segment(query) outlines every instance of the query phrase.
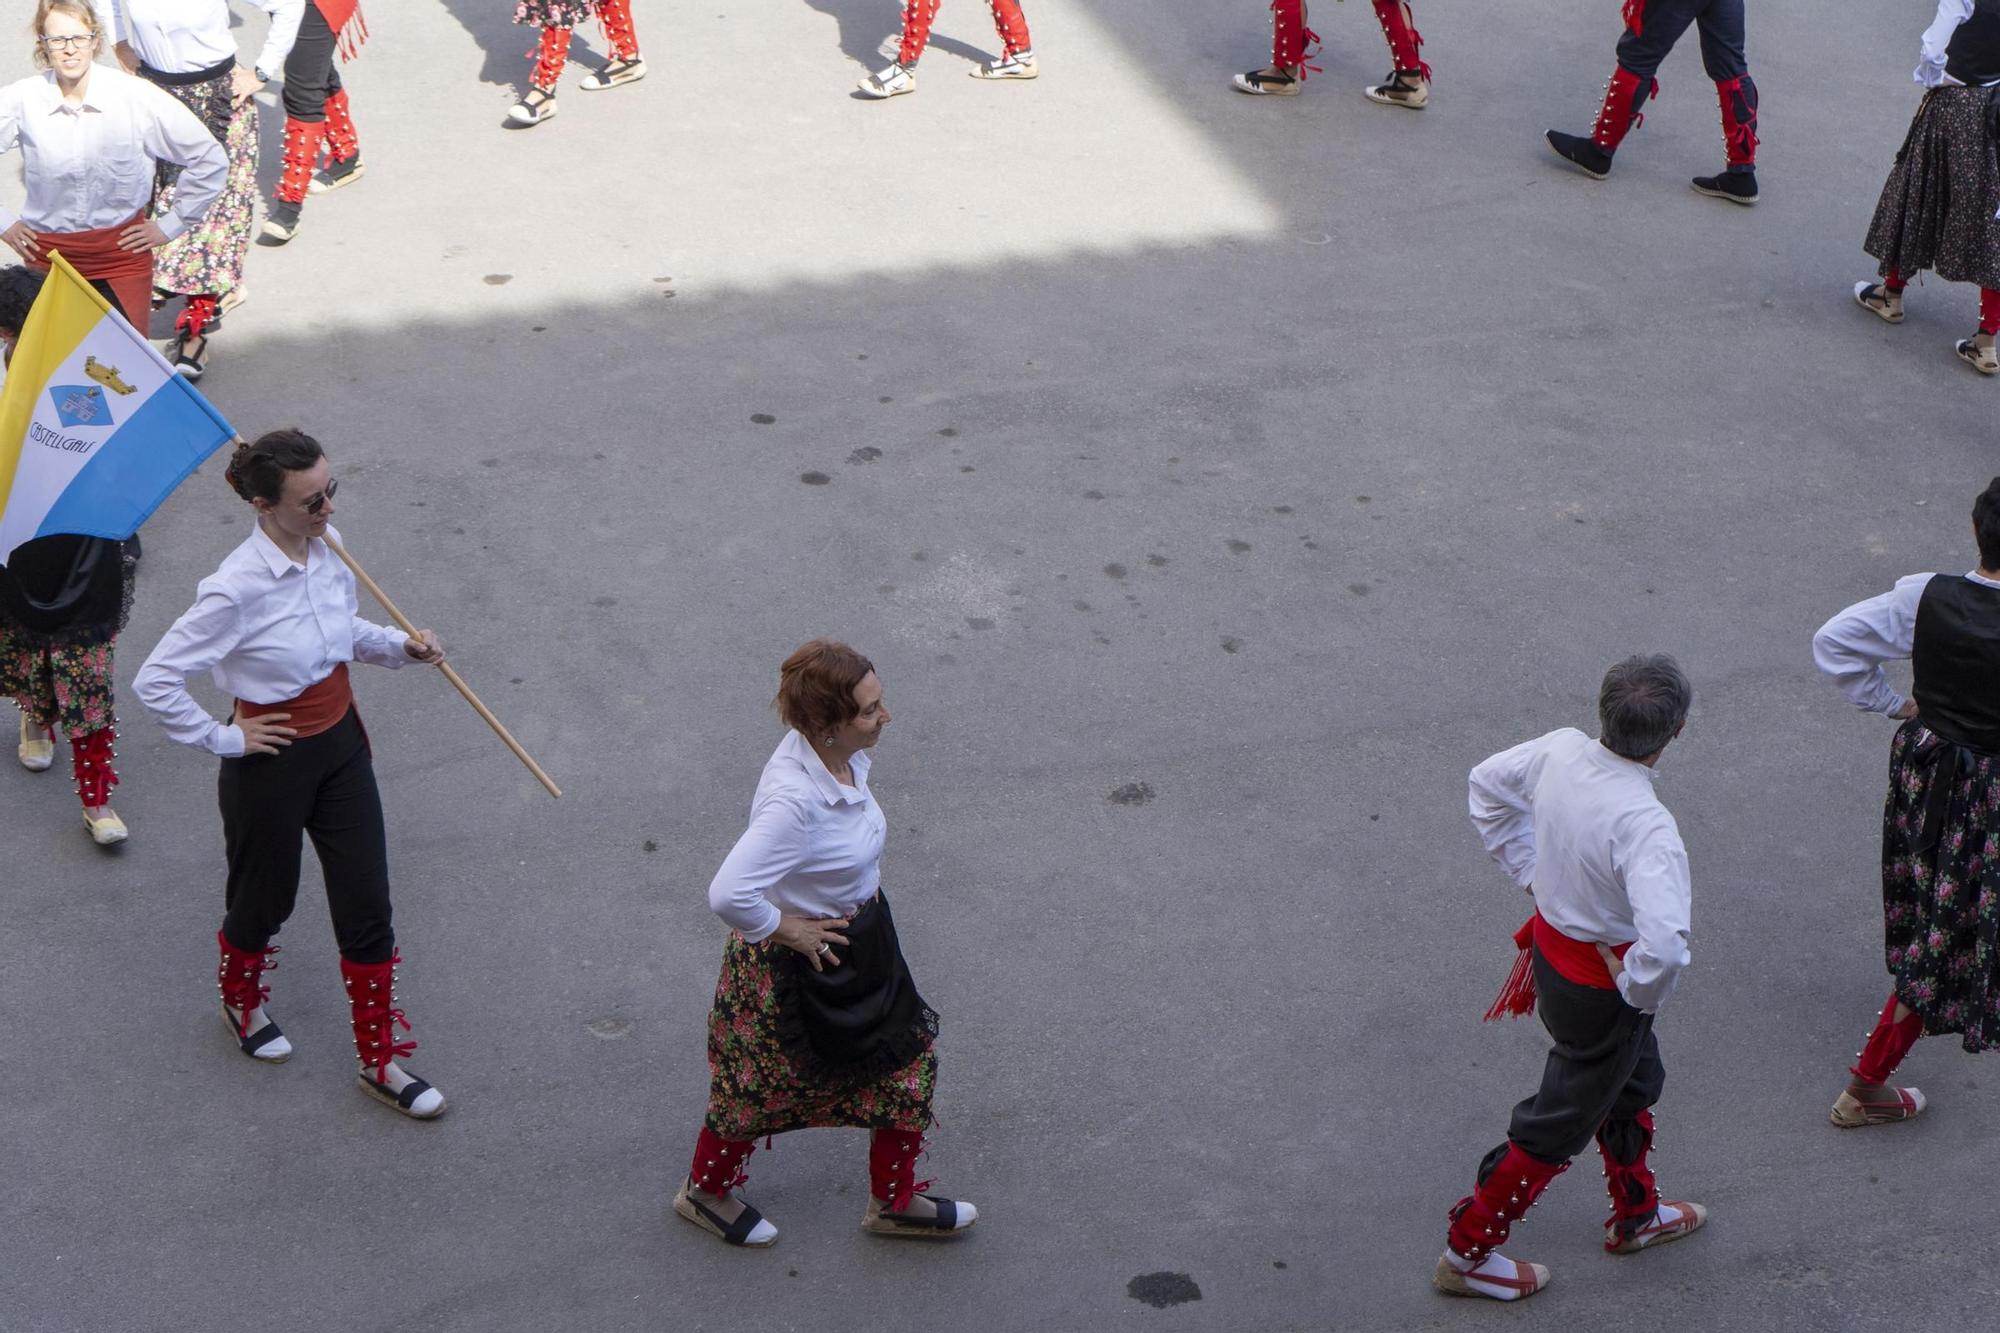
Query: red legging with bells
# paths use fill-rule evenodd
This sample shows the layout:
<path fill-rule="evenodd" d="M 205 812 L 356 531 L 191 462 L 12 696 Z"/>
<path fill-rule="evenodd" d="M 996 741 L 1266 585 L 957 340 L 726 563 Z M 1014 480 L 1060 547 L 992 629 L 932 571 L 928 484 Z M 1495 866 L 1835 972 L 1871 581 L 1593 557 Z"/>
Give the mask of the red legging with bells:
<path fill-rule="evenodd" d="M 595 11 L 614 59 L 627 62 L 638 58 L 640 53 L 630 9 L 630 0 L 596 0 Z M 531 79 L 532 85 L 546 93 L 553 93 L 566 64 L 572 29 L 564 26 L 545 25 L 542 29 Z"/>
<path fill-rule="evenodd" d="M 903 12 L 903 28 L 897 63 L 907 69 L 914 67 L 926 46 L 934 18 L 942 0 L 905 0 Z M 1018 0 L 989 0 L 996 30 L 1002 41 L 1005 54 L 1009 59 L 1031 51 L 1030 33 Z"/>
<path fill-rule="evenodd" d="M 1306 0 L 1272 0 L 1273 22 L 1272 66 L 1280 69 L 1300 67 L 1319 45 L 1319 36 L 1306 27 Z M 1391 53 L 1394 69 L 1399 72 L 1419 72 L 1428 80 L 1431 70 L 1420 58 L 1421 36 L 1414 28 L 1412 12 L 1408 0 L 1373 0 L 1373 7 Z"/>

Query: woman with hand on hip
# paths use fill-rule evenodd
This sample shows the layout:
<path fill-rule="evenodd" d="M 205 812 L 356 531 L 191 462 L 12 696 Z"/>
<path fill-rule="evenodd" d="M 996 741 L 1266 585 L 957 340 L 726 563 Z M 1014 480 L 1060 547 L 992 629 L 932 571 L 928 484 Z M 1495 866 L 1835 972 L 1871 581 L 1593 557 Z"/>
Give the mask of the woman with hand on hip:
<path fill-rule="evenodd" d="M 732 927 L 709 1022 L 710 1103 L 690 1169 L 673 1204 L 678 1214 L 734 1245 L 774 1244 L 778 1231 L 736 1192 L 756 1138 L 808 1127 L 864 1127 L 872 1130 L 865 1231 L 895 1237 L 944 1238 L 962 1234 L 978 1217 L 973 1205 L 926 1194 L 914 1171 L 932 1115 L 937 1017 L 918 994 L 903 959 L 878 870 L 887 825 L 868 785 L 872 750 L 890 718 L 873 665 L 847 645 L 824 639 L 805 643 L 783 663 L 776 708 L 791 729 L 763 768 L 748 825 L 708 889 L 711 909 Z"/>
<path fill-rule="evenodd" d="M 219 195 L 228 172 L 227 154 L 205 125 L 180 102 L 140 78 L 94 62 L 104 45 L 102 25 L 87 0 L 39 0 L 35 17 L 35 61 L 45 71 L 0 88 L 0 153 L 18 147 L 23 152 L 27 198 L 18 219 L 0 212 L 0 237 L 29 265 L 47 271 L 49 251 L 58 251 L 85 278 L 107 280 L 126 319 L 144 333 L 150 310 L 154 250 L 189 231 Z M 158 163 L 183 168 L 174 203 L 165 213 L 148 218 Z"/>
<path fill-rule="evenodd" d="M 287 1059 L 292 1047 L 264 1010 L 263 974 L 273 966 L 270 941 L 290 916 L 297 894 L 303 838 L 310 836 L 322 867 L 364 1091 L 413 1118 L 432 1119 L 446 1109 L 443 1094 L 395 1063 L 416 1045 L 395 1037 L 411 1025 L 394 1003 L 395 968 L 401 961 L 394 934 L 384 824 L 369 740 L 355 707 L 346 664 L 353 660 L 389 667 L 442 661 L 443 651 L 429 630 L 414 638 L 359 618 L 355 577 L 329 548 L 336 484 L 319 443 L 298 430 L 279 430 L 236 448 L 225 477 L 258 514 L 254 530 L 198 588 L 195 604 L 170 627 L 138 673 L 134 691 L 173 738 L 221 757 L 218 786 L 228 863 L 218 978 L 225 1021 L 244 1053 L 269 1063 Z M 218 722 L 188 695 L 187 681 L 205 671 L 236 700 L 229 722 Z"/>

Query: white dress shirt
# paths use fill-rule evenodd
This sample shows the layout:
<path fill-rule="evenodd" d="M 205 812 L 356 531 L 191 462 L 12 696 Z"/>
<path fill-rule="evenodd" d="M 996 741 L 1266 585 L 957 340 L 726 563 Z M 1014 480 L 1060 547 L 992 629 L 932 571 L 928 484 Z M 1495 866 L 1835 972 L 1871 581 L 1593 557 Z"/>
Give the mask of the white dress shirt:
<path fill-rule="evenodd" d="M 114 41 L 128 43 L 146 65 L 165 73 L 189 73 L 238 59 L 237 43 L 231 33 L 228 0 L 112 0 L 110 25 Z M 266 39 L 253 67 L 268 77 L 278 74 L 296 39 L 307 0 L 251 0 L 270 16 Z"/>
<path fill-rule="evenodd" d="M 228 758 L 246 753 L 242 730 L 215 720 L 190 697 L 185 682 L 205 670 L 225 693 L 252 704 L 273 704 L 293 699 L 331 674 L 339 664 L 355 660 L 399 669 L 413 661 L 404 650 L 407 634 L 359 619 L 356 583 L 351 571 L 317 538 L 310 540 L 306 564 L 295 563 L 258 527 L 198 587 L 195 603 L 165 634 L 137 673 L 134 692 L 174 739 Z M 340 533 L 329 524 L 326 534 L 338 543 Z"/>
<path fill-rule="evenodd" d="M 149 82 L 102 63 L 92 66 L 81 105 L 66 104 L 51 70 L 0 87 L 0 154 L 19 147 L 25 160 L 26 199 L 20 216 L 38 232 L 73 232 L 109 227 L 127 222 L 151 203 L 158 160 L 182 166 L 172 209 L 154 220 L 170 241 L 198 221 L 221 191 L 228 169 L 227 153 L 205 126 L 182 102 Z M 0 209 L 0 224 L 11 225 L 14 215 Z"/>
<path fill-rule="evenodd" d="M 781 916 L 847 917 L 867 902 L 880 888 L 879 858 L 885 841 L 886 821 L 866 782 L 872 761 L 869 751 L 858 751 L 850 761 L 854 786 L 840 784 L 796 729 L 781 741 L 763 769 L 752 805 L 750 822 L 708 887 L 710 909 L 752 943 L 765 939 L 779 926 Z"/>
<path fill-rule="evenodd" d="M 1947 48 L 1957 28 L 1972 17 L 1974 10 L 1973 0 L 1939 0 L 1935 17 L 1922 36 L 1920 46 L 1920 62 L 1913 75 L 1914 80 L 1921 85 L 1930 88 L 1947 85 L 1962 86 L 1961 82 L 1946 73 Z"/>
<path fill-rule="evenodd" d="M 1691 888 L 1686 853 L 1675 820 L 1653 793 L 1653 769 L 1618 755 L 1577 729 L 1562 728 L 1493 756 L 1471 770 L 1468 809 L 1487 849 L 1521 888 L 1531 888 L 1538 911 L 1549 924 L 1571 939 L 1614 945 L 1632 941 L 1616 983 L 1620 994 L 1633 1007 L 1652 1012 L 1665 1003 L 1690 960 Z"/>
<path fill-rule="evenodd" d="M 1906 699 L 1890 686 L 1880 664 L 1888 661 L 1909 659 L 1913 648 L 1916 618 L 1921 596 L 1935 573 L 1921 573 L 1900 578 L 1891 591 L 1847 607 L 1828 620 L 1813 636 L 1814 663 L 1857 707 L 1870 712 L 1889 714 L 1901 709 Z M 1972 571 L 1966 577 L 1985 586 L 2000 588 L 2000 583 Z"/>

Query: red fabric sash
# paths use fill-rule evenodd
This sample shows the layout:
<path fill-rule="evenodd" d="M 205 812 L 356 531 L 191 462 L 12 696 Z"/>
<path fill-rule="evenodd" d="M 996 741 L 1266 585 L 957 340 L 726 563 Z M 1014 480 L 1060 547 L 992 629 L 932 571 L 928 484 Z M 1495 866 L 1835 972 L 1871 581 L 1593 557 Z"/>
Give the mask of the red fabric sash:
<path fill-rule="evenodd" d="M 1485 1021 L 1496 1021 L 1502 1018 L 1524 1016 L 1534 1010 L 1536 995 L 1532 958 L 1537 950 L 1561 976 L 1575 984 L 1598 989 L 1615 989 L 1615 984 L 1594 942 L 1571 939 L 1547 922 L 1537 910 L 1512 937 L 1518 950 L 1514 965 L 1498 996 L 1484 1016 Z M 1612 946 L 1613 954 L 1622 959 L 1631 946 L 1631 941 Z"/>
<path fill-rule="evenodd" d="M 346 663 L 340 663 L 326 678 L 312 686 L 294 699 L 270 704 L 256 704 L 241 700 L 236 701 L 234 717 L 240 719 L 276 712 L 285 712 L 290 715 L 286 725 L 296 730 L 298 740 L 328 731 L 342 719 L 353 705 L 353 697 Z"/>
<path fill-rule="evenodd" d="M 1642 35 L 1643 15 L 1647 0 L 1625 0 L 1622 11 L 1622 16 L 1630 32 L 1635 36 Z"/>
<path fill-rule="evenodd" d="M 109 227 L 66 233 L 47 231 L 38 234 L 43 255 L 56 250 L 86 279 L 102 279 L 110 285 L 121 313 L 144 336 L 150 318 L 153 257 L 151 250 L 126 251 L 118 246 L 118 235 L 132 224 L 145 220 L 144 210 L 126 221 Z M 30 265 L 45 274 L 50 266 L 46 262 Z"/>
<path fill-rule="evenodd" d="M 333 33 L 337 34 L 336 51 L 342 61 L 351 60 L 368 36 L 367 24 L 359 11 L 359 0 L 312 0 Z"/>

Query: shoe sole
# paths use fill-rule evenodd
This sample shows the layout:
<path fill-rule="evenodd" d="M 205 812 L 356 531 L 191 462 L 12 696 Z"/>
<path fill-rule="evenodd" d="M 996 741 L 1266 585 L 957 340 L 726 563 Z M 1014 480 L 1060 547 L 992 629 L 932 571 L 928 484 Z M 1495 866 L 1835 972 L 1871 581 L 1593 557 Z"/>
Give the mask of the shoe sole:
<path fill-rule="evenodd" d="M 288 229 L 275 227 L 267 222 L 260 230 L 260 239 L 275 245 L 281 245 L 286 244 L 298 234 L 298 228 Z"/>
<path fill-rule="evenodd" d="M 895 97 L 912 94 L 916 90 L 914 86 L 892 90 L 878 90 L 868 86 L 865 82 L 857 85 L 857 91 L 865 98 L 871 100 L 889 100 Z"/>
<path fill-rule="evenodd" d="M 1591 179 L 1601 181 L 1608 179 L 1608 171 L 1600 172 L 1585 166 L 1551 148 L 1552 153 L 1563 163 L 1575 171 Z"/>
<path fill-rule="evenodd" d="M 365 174 L 366 168 L 364 164 L 356 167 L 353 171 L 323 183 L 316 175 L 309 184 L 307 191 L 311 194 L 328 194 L 360 180 Z"/>
<path fill-rule="evenodd" d="M 1276 88 L 1267 88 L 1250 85 L 1240 77 L 1232 80 L 1232 87 L 1238 92 L 1253 96 L 1272 97 L 1292 97 L 1300 95 L 1302 88 L 1298 83 Z"/>
<path fill-rule="evenodd" d="M 532 128 L 554 118 L 559 113 L 559 107 L 555 102 L 546 103 L 540 113 L 533 119 L 524 119 L 517 117 L 511 109 L 503 123 L 503 127 L 511 129 L 523 129 Z"/>
<path fill-rule="evenodd" d="M 965 1235 L 977 1225 L 976 1217 L 970 1225 L 949 1230 L 930 1228 L 909 1228 L 876 1220 L 863 1220 L 862 1229 L 869 1234 L 893 1238 L 938 1241 L 949 1241 Z"/>
<path fill-rule="evenodd" d="M 1473 1289 L 1465 1280 L 1464 1276 L 1447 1266 L 1433 1272 L 1432 1284 L 1435 1289 L 1450 1296 L 1490 1301 L 1501 1304 L 1516 1304 L 1546 1289 L 1552 1279 L 1543 1268 L 1539 1285 L 1532 1291 L 1525 1292 L 1510 1300 Z"/>
<path fill-rule="evenodd" d="M 969 76 L 975 80 L 1000 82 L 1011 81 L 1033 81 L 1039 77 L 1038 68 L 1016 73 L 992 73 L 982 67 L 969 71 Z"/>
<path fill-rule="evenodd" d="M 637 73 L 622 75 L 613 80 L 593 82 L 590 80 L 598 76 L 593 75 L 579 82 L 578 87 L 584 91 L 605 91 L 643 80 L 647 76 L 644 69 Z"/>
<path fill-rule="evenodd" d="M 1410 101 L 1379 94 L 1375 88 L 1366 88 L 1363 95 L 1369 100 L 1377 104 L 1413 110 L 1423 110 L 1427 105 L 1428 97 L 1421 101 Z"/>
<path fill-rule="evenodd" d="M 1715 189 L 1705 188 L 1698 185 L 1690 186 L 1695 193 L 1714 198 L 1721 199 L 1744 206 L 1754 206 L 1759 200 L 1759 194 L 1746 197 Z"/>
<path fill-rule="evenodd" d="M 366 1078 L 357 1076 L 357 1086 L 366 1094 L 408 1118 L 421 1121 L 435 1120 L 441 1117 L 448 1108 L 448 1103 L 441 1098 L 437 1110 L 427 1115 L 419 1115 L 402 1107 L 397 1096 Z"/>
<path fill-rule="evenodd" d="M 721 1231 L 705 1218 L 683 1193 L 678 1193 L 672 1203 L 675 1213 L 695 1225 L 706 1233 L 728 1244 Z M 745 1241 L 731 1248 L 769 1248 L 777 1244 L 778 1236 L 774 1235 L 771 1239 L 763 1241 Z"/>
<path fill-rule="evenodd" d="M 17 758 L 20 763 L 21 767 L 31 772 L 40 772 L 47 771 L 53 766 L 53 752 L 46 756 L 33 759 L 17 750 Z"/>

